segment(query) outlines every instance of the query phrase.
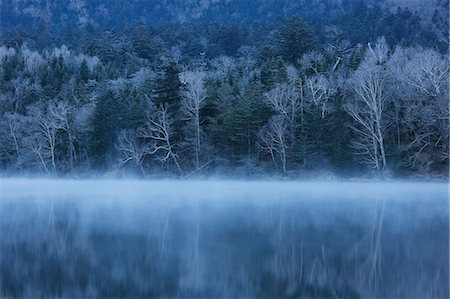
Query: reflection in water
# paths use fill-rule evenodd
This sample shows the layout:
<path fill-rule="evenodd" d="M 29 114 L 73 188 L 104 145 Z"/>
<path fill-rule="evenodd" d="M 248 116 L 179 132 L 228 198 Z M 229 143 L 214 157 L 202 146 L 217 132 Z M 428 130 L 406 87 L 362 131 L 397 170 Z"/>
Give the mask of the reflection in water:
<path fill-rule="evenodd" d="M 0 183 L 0 274 L 0 297 L 15 297 L 296 297 L 402 297 L 439 298 L 448 297 L 449 235 L 447 185 L 436 183 L 334 183 L 258 182 L 83 181 L 5 180 Z"/>

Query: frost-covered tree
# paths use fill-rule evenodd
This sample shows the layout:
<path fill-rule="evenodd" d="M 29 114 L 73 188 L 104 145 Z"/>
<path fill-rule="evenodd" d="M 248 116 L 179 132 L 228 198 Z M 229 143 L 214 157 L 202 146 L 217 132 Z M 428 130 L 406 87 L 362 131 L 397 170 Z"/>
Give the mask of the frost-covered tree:
<path fill-rule="evenodd" d="M 221 167 L 230 171 L 238 171 L 250 164 L 256 169 L 264 164 L 259 132 L 283 128 L 283 147 L 266 146 L 268 159 L 271 151 L 281 173 L 283 163 L 288 170 L 357 170 L 359 156 L 380 173 L 388 167 L 396 174 L 427 173 L 447 174 L 449 152 L 448 79 L 448 57 L 444 41 L 440 40 L 446 30 L 438 28 L 447 22 L 445 13 L 439 11 L 424 19 L 404 8 L 390 11 L 358 1 L 353 13 L 340 20 L 338 10 L 333 13 L 333 25 L 313 26 L 321 29 L 319 50 L 315 45 L 315 35 L 305 22 L 295 17 L 261 26 L 246 23 L 239 26 L 219 24 L 151 27 L 147 24 L 131 25 L 125 30 L 102 30 L 110 22 L 90 23 L 92 16 L 85 20 L 89 25 L 81 33 L 74 28 L 49 35 L 40 27 L 15 32 L 8 29 L 7 21 L 0 42 L 0 169 L 12 172 L 41 171 L 61 175 L 113 170 L 119 161 L 128 160 L 127 166 L 176 173 Z M 152 127 L 159 128 L 159 141 L 139 135 Z M 355 17 L 361 23 L 371 24 L 370 28 L 354 26 Z M 389 48 L 384 38 L 372 41 L 383 34 L 394 48 Z M 300 8 L 308 1 L 287 6 Z M 158 110 L 161 104 L 169 110 L 165 112 Z M 350 151 L 351 144 L 357 148 L 355 152 Z M 160 121 L 166 114 L 169 121 Z M 108 13 L 99 6 L 100 13 Z"/>
<path fill-rule="evenodd" d="M 180 79 L 184 87 L 182 91 L 182 110 L 185 118 L 188 122 L 187 126 L 186 126 L 188 138 L 192 148 L 194 156 L 194 164 L 197 170 L 200 168 L 200 158 L 202 147 L 202 137 L 203 131 L 201 126 L 200 111 L 205 106 L 206 92 L 205 84 L 206 72 L 199 70 L 194 71 L 186 71 L 180 74 Z"/>
<path fill-rule="evenodd" d="M 329 79 L 323 75 L 315 75 L 310 77 L 306 77 L 304 85 L 306 98 L 309 104 L 316 108 L 320 113 L 321 118 L 325 118 L 325 117 L 332 109 L 332 105 L 330 102 L 331 97 L 337 92 L 337 87 L 330 77 Z"/>
<path fill-rule="evenodd" d="M 158 160 L 164 163 L 172 161 L 176 167 L 177 171 L 181 174 L 183 174 L 175 148 L 175 144 L 173 142 L 173 120 L 168 110 L 168 105 L 161 105 L 153 115 L 147 117 L 147 120 L 144 127 L 140 128 L 138 131 L 138 136 L 149 141 L 147 153 L 151 155 L 156 155 Z"/>
<path fill-rule="evenodd" d="M 272 117 L 269 121 L 260 131 L 258 135 L 259 139 L 259 145 L 262 151 L 267 153 L 270 155 L 274 165 L 278 168 L 277 158 L 281 163 L 281 169 L 284 174 L 287 170 L 287 157 L 286 153 L 288 148 L 286 139 L 287 131 L 287 122 L 285 118 L 281 115 L 277 115 Z"/>
<path fill-rule="evenodd" d="M 120 154 L 120 158 L 116 167 L 120 169 L 125 166 L 128 162 L 132 162 L 134 165 L 140 169 L 143 175 L 147 174 L 146 173 L 143 164 L 145 159 L 147 155 L 151 153 L 150 146 L 139 135 L 137 131 L 129 129 L 121 131 L 118 136 L 115 146 L 117 150 Z"/>
<path fill-rule="evenodd" d="M 312 73 L 317 75 L 323 72 L 324 65 L 325 59 L 324 55 L 318 51 L 313 51 L 303 55 L 299 61 L 303 71 L 307 73 Z"/>
<path fill-rule="evenodd" d="M 61 132 L 67 132 L 68 128 L 68 118 L 69 106 L 67 102 L 59 101 L 51 101 L 45 107 L 43 104 L 31 106 L 27 111 L 29 122 L 31 129 L 29 132 L 32 138 L 30 146 L 33 152 L 38 156 L 41 163 L 46 171 L 51 171 L 55 176 L 58 172 L 58 154 L 57 150 L 58 142 L 58 138 Z"/>
<path fill-rule="evenodd" d="M 296 90 L 292 85 L 283 84 L 279 84 L 273 89 L 266 93 L 265 96 L 266 103 L 274 110 L 276 114 L 282 116 L 288 125 L 289 135 L 290 138 L 289 141 L 291 145 L 294 145 L 296 141 L 295 139 L 297 123 L 297 119 L 299 112 L 301 108 L 301 103 L 299 95 Z"/>
<path fill-rule="evenodd" d="M 425 162 L 426 166 L 438 160 L 448 161 L 448 133 L 449 129 L 448 102 L 448 59 L 435 51 L 418 48 L 403 49 L 397 47 L 389 63 L 389 69 L 392 77 L 393 87 L 395 93 L 394 104 L 396 113 L 392 120 L 396 123 L 396 134 L 399 150 L 406 154 L 406 163 L 408 167 L 417 167 L 419 158 L 425 155 L 433 158 Z"/>
<path fill-rule="evenodd" d="M 388 126 L 386 115 L 386 108 L 388 99 L 387 78 L 387 74 L 384 63 L 386 62 L 388 55 L 388 48 L 383 40 L 379 40 L 374 47 L 369 46 L 365 59 L 348 81 L 349 87 L 353 95 L 348 102 L 345 108 L 348 113 L 354 120 L 355 124 L 352 128 L 359 137 L 354 143 L 357 153 L 361 155 L 364 161 L 372 166 L 378 172 L 383 172 L 388 169 L 385 146 L 385 133 Z"/>
<path fill-rule="evenodd" d="M 23 143 L 24 135 L 24 130 L 26 127 L 26 117 L 22 115 L 16 113 L 8 112 L 4 116 L 0 123 L 0 149 L 3 154 L 4 152 L 4 157 L 8 159 L 15 170 L 23 171 L 24 163 L 26 162 L 24 157 L 27 153 Z"/>

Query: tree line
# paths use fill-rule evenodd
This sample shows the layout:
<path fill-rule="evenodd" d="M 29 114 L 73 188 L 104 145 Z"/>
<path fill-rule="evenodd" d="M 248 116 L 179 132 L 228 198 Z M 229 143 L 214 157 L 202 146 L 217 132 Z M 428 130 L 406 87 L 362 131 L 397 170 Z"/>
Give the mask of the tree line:
<path fill-rule="evenodd" d="M 43 173 L 58 176 L 83 175 L 93 173 L 128 174 L 187 177 L 204 174 L 265 175 L 299 176 L 312 174 L 387 175 L 447 175 L 449 154 L 448 139 L 449 127 L 448 104 L 448 56 L 437 49 L 414 45 L 389 44 L 383 36 L 365 44 L 352 43 L 336 28 L 331 28 L 324 42 L 320 42 L 314 31 L 298 17 L 294 16 L 280 24 L 276 30 L 268 30 L 265 42 L 233 45 L 233 40 L 220 41 L 234 47 L 230 52 L 211 56 L 206 50 L 214 46 L 206 40 L 196 40 L 207 44 L 186 53 L 186 45 L 167 47 L 163 34 L 155 35 L 150 26 L 138 25 L 131 30 L 134 34 L 129 42 L 124 42 L 125 35 L 110 36 L 114 43 L 100 43 L 92 36 L 80 40 L 101 46 L 101 53 L 94 51 L 82 52 L 64 45 L 39 49 L 24 43 L 0 46 L 0 167 L 5 174 Z"/>

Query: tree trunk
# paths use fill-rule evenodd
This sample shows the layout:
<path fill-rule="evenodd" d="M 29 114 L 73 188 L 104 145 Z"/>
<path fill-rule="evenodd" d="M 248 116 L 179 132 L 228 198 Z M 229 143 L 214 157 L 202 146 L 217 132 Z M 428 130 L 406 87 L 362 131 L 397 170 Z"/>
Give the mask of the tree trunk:
<path fill-rule="evenodd" d="M 195 157 L 196 169 L 200 168 L 199 167 L 199 160 L 200 142 L 200 125 L 199 116 L 199 112 L 197 109 L 195 117 L 196 135 L 196 142 Z"/>
<path fill-rule="evenodd" d="M 286 173 L 286 152 L 284 148 L 283 148 L 280 153 L 282 164 L 282 166 L 283 174 Z"/>
<path fill-rule="evenodd" d="M 380 153 L 382 161 L 382 171 L 384 171 L 387 169 L 386 154 L 385 156 L 384 142 L 382 134 L 381 127 L 379 122 L 377 122 L 376 125 L 378 138 L 380 150 Z"/>
<path fill-rule="evenodd" d="M 10 132 L 12 136 L 14 142 L 15 148 L 15 150 L 17 154 L 17 163 L 19 167 L 20 165 L 20 170 L 22 170 L 22 160 L 21 156 L 17 139 L 13 129 L 12 130 L 11 124 L 9 124 Z"/>
<path fill-rule="evenodd" d="M 183 172 L 181 168 L 177 158 L 175 154 L 171 151 L 171 153 L 170 154 L 177 168 L 180 173 L 180 175 L 183 175 Z"/>

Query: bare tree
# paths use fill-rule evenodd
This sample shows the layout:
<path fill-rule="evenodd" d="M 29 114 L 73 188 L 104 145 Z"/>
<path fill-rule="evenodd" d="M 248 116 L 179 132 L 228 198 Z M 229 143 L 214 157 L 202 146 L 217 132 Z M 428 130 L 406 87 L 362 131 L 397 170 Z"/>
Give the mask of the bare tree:
<path fill-rule="evenodd" d="M 410 167 L 416 167 L 416 163 L 425 151 L 428 156 L 434 156 L 434 160 L 448 160 L 448 138 L 449 124 L 448 101 L 448 73 L 449 69 L 447 59 L 440 54 L 432 50 L 424 50 L 420 48 L 413 48 L 407 49 L 397 48 L 389 62 L 389 69 L 392 79 L 394 90 L 397 95 L 395 99 L 395 106 L 398 111 L 394 120 L 397 125 L 398 144 L 407 157 L 406 165 Z M 403 136 L 401 142 L 399 136 Z"/>
<path fill-rule="evenodd" d="M 388 61 L 389 55 L 389 46 L 388 46 L 384 37 L 380 37 L 375 44 L 376 45 L 371 45 L 370 41 L 368 44 L 368 52 L 365 58 L 366 60 L 371 62 L 377 65 L 380 65 Z"/>
<path fill-rule="evenodd" d="M 286 164 L 287 161 L 286 156 L 286 152 L 288 147 L 286 143 L 286 134 L 287 128 L 286 121 L 284 117 L 280 115 L 277 115 L 272 117 L 266 125 L 259 132 L 258 136 L 260 140 L 259 145 L 262 150 L 270 154 L 273 162 L 277 168 L 277 166 L 275 154 L 278 154 L 280 160 L 282 165 L 282 172 L 285 173 L 287 169 Z"/>
<path fill-rule="evenodd" d="M 161 162 L 165 162 L 172 160 L 181 175 L 183 172 L 178 160 L 178 156 L 175 152 L 173 143 L 172 142 L 173 128 L 172 130 L 173 121 L 168 111 L 168 106 L 161 106 L 153 117 L 148 117 L 145 127 L 141 128 L 139 131 L 139 136 L 146 139 L 150 139 L 152 141 L 149 148 L 148 154 L 158 154 Z"/>
<path fill-rule="evenodd" d="M 437 52 L 433 50 L 426 50 L 424 51 L 417 51 L 416 53 L 405 67 L 406 79 L 408 84 L 427 95 L 433 97 L 437 97 L 446 91 L 446 87 L 448 83 L 448 76 L 449 68 L 447 59 Z"/>
<path fill-rule="evenodd" d="M 40 92 L 41 87 L 40 85 L 36 83 L 32 83 L 30 79 L 26 78 L 27 79 L 20 77 L 10 81 L 13 89 L 13 93 L 11 98 L 13 107 L 14 107 L 14 112 L 18 112 L 22 108 L 23 110 L 23 104 L 24 106 L 23 100 L 27 93 L 33 92 Z"/>
<path fill-rule="evenodd" d="M 61 101 L 51 101 L 47 106 L 37 105 L 31 106 L 28 112 L 30 124 L 32 128 L 31 134 L 34 135 L 34 144 L 31 144 L 32 151 L 37 154 L 45 169 L 48 169 L 45 157 L 49 158 L 53 174 L 57 174 L 57 155 L 56 151 L 57 143 L 57 137 L 60 132 L 69 130 L 67 126 L 68 122 L 67 120 L 69 108 L 67 102 Z"/>
<path fill-rule="evenodd" d="M 205 106 L 206 90 L 204 83 L 206 75 L 204 71 L 186 71 L 180 74 L 180 81 L 184 84 L 184 88 L 182 91 L 182 110 L 187 120 L 189 121 L 188 130 L 193 132 L 192 145 L 193 145 L 195 166 L 197 170 L 200 168 L 200 162 L 201 140 L 202 131 L 200 119 L 200 110 Z"/>
<path fill-rule="evenodd" d="M 338 68 L 342 61 L 349 58 L 350 54 L 355 48 L 355 46 L 351 44 L 348 40 L 343 39 L 344 35 L 343 31 L 337 26 L 326 26 L 325 31 L 328 37 L 329 42 L 325 45 L 324 49 L 327 57 L 334 60 L 331 68 L 331 72 L 335 72 Z"/>
<path fill-rule="evenodd" d="M 279 115 L 283 117 L 286 121 L 289 127 L 290 141 L 291 147 L 296 143 L 295 136 L 296 126 L 298 114 L 301 108 L 301 100 L 297 91 L 294 86 L 285 84 L 279 84 L 273 89 L 265 94 L 265 99 L 267 104 Z"/>
<path fill-rule="evenodd" d="M 299 62 L 302 67 L 303 71 L 312 71 L 317 75 L 321 73 L 321 69 L 323 64 L 324 64 L 325 58 L 323 54 L 317 51 L 312 51 L 303 55 Z"/>
<path fill-rule="evenodd" d="M 24 130 L 26 126 L 26 118 L 22 115 L 15 113 L 9 112 L 4 114 L 3 118 L 0 122 L 0 151 L 2 152 L 2 156 L 10 161 L 12 167 L 16 170 L 23 171 L 23 167 L 26 161 L 25 157 L 27 153 L 25 149 L 23 148 Z"/>
<path fill-rule="evenodd" d="M 117 166 L 119 169 L 129 162 L 132 161 L 137 168 L 138 166 L 144 176 L 146 174 L 143 165 L 144 160 L 147 155 L 151 153 L 151 149 L 149 145 L 142 140 L 139 136 L 135 130 L 130 129 L 126 130 L 123 130 L 119 133 L 116 145 L 116 148 L 122 156 Z"/>
<path fill-rule="evenodd" d="M 30 148 L 33 153 L 37 156 L 38 160 L 37 164 L 43 165 L 42 166 L 46 173 L 50 174 L 51 172 L 48 165 L 48 161 L 51 157 L 48 150 L 48 146 L 39 134 L 32 134 L 34 135 L 27 136 L 25 139 L 26 143 L 28 143 Z"/>
<path fill-rule="evenodd" d="M 325 118 L 326 114 L 330 112 L 331 108 L 329 101 L 332 96 L 337 92 L 337 88 L 335 84 L 328 78 L 323 75 L 314 75 L 316 76 L 307 77 L 305 80 L 305 91 L 306 97 L 310 105 L 312 105 L 319 109 L 322 118 Z"/>
<path fill-rule="evenodd" d="M 49 103 L 48 110 L 48 117 L 52 118 L 54 123 L 58 125 L 60 130 L 66 134 L 67 140 L 67 157 L 69 161 L 69 165 L 71 170 L 73 170 L 76 157 L 77 156 L 75 146 L 76 133 L 73 124 L 72 115 L 75 109 L 68 101 L 65 100 L 56 102 L 54 101 Z"/>
<path fill-rule="evenodd" d="M 222 56 L 217 58 L 212 61 L 212 67 L 214 71 L 214 76 L 224 81 L 226 77 L 236 71 L 236 63 L 234 59 L 230 57 L 226 56 Z"/>
<path fill-rule="evenodd" d="M 387 98 L 386 73 L 383 65 L 378 63 L 385 61 L 385 54 L 380 50 L 384 47 L 377 44 L 375 47 L 376 50 L 370 49 L 364 61 L 350 79 L 349 83 L 353 92 L 353 96 L 346 106 L 346 112 L 356 121 L 356 126 L 352 127 L 359 136 L 359 139 L 354 144 L 359 153 L 363 154 L 364 160 L 372 165 L 378 173 L 387 170 L 387 165 L 384 141 L 384 133 L 387 127 L 387 123 L 385 119 L 385 110 Z"/>

